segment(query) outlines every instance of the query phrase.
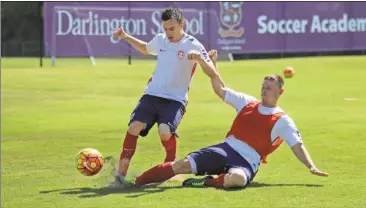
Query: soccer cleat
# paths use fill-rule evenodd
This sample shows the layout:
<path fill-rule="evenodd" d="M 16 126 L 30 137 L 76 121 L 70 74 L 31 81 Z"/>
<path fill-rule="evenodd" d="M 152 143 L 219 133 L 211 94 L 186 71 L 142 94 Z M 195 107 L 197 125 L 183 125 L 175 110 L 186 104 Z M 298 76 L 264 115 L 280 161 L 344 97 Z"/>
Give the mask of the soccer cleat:
<path fill-rule="evenodd" d="M 135 186 L 135 184 L 133 182 L 126 180 L 124 176 L 118 175 L 116 176 L 115 177 L 115 181 L 112 182 L 109 186 L 109 187 L 114 188 L 134 188 Z"/>
<path fill-rule="evenodd" d="M 190 178 L 185 180 L 182 184 L 184 187 L 203 187 L 205 185 L 205 181 L 209 179 L 213 179 L 213 177 L 209 175 L 210 176 L 207 176 L 203 178 L 198 179 L 194 178 Z"/>

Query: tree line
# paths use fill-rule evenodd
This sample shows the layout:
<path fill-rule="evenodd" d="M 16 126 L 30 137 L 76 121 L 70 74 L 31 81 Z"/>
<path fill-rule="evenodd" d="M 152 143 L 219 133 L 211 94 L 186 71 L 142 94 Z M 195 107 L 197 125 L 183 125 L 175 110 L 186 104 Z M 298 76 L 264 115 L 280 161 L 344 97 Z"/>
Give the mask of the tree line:
<path fill-rule="evenodd" d="M 12 43 L 12 45 L 21 44 L 22 42 L 29 41 L 33 43 L 39 43 L 33 45 L 40 47 L 41 37 L 43 30 L 43 2 L 28 2 L 26 1 L 22 2 L 3 1 L 1 4 L 1 27 L 2 55 L 7 57 L 7 53 L 4 54 L 3 47 L 7 47 L 7 44 Z M 11 54 L 17 54 L 18 52 L 13 50 Z M 8 52 L 10 47 L 8 47 L 7 50 Z M 19 55 L 21 55 L 20 52 L 19 50 Z"/>

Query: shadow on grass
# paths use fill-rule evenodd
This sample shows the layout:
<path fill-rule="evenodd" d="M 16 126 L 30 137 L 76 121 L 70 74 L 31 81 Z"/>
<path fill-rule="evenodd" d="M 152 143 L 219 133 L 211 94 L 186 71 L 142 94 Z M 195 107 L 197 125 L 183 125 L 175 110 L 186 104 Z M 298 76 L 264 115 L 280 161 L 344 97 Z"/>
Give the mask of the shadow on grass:
<path fill-rule="evenodd" d="M 112 188 L 108 187 L 94 188 L 87 188 L 89 187 L 81 188 L 59 189 L 44 191 L 39 192 L 42 194 L 47 194 L 57 192 L 61 194 L 68 195 L 79 195 L 80 198 L 100 197 L 112 194 L 130 194 L 126 197 L 130 198 L 134 198 L 150 194 L 153 194 L 163 192 L 167 190 L 174 189 L 204 189 L 210 187 L 184 187 L 180 185 L 175 186 L 159 186 L 147 188 L 129 188 L 125 189 L 121 188 Z M 247 188 L 252 188 L 273 187 L 301 187 L 316 188 L 323 187 L 323 185 L 317 184 L 269 184 L 263 183 L 253 182 L 246 187 L 246 188 L 224 189 L 226 191 L 243 191 Z"/>
<path fill-rule="evenodd" d="M 60 189 L 51 190 L 47 191 L 43 191 L 39 192 L 42 194 L 46 194 L 54 192 L 59 192 L 60 194 L 69 195 L 77 195 L 81 198 L 99 197 L 111 194 L 134 194 L 126 196 L 129 198 L 134 198 L 149 194 L 152 194 L 162 192 L 166 190 L 171 189 L 182 188 L 181 186 L 159 187 L 160 186 L 153 188 L 112 188 L 108 187 L 94 188 L 87 188 L 89 187 L 82 188 Z"/>
<path fill-rule="evenodd" d="M 270 184 L 255 182 L 251 182 L 248 186 L 247 188 L 253 188 L 270 187 L 315 187 L 313 188 L 319 187 L 323 187 L 323 185 L 319 184 Z"/>
<path fill-rule="evenodd" d="M 93 188 L 87 187 L 79 188 L 59 189 L 40 191 L 40 194 L 58 193 L 64 195 L 79 195 L 78 198 L 102 197 L 111 194 L 128 194 L 127 198 L 134 198 L 150 194 L 160 193 L 171 189 L 181 189 L 179 190 L 188 189 L 200 189 L 211 188 L 209 187 L 183 187 L 182 185 L 168 186 L 163 186 L 155 186 L 143 188 L 117 188 L 105 187 Z M 323 185 L 317 184 L 269 184 L 256 182 L 252 182 L 244 188 L 224 189 L 219 190 L 226 191 L 243 191 L 247 188 L 277 187 L 307 187 L 312 188 L 323 187 Z M 116 172 L 116 161 L 113 157 L 109 156 L 105 158 L 106 164 L 108 164 L 110 168 L 106 168 L 105 173 L 111 175 Z M 98 182 L 100 183 L 104 183 L 107 178 L 105 178 Z"/>

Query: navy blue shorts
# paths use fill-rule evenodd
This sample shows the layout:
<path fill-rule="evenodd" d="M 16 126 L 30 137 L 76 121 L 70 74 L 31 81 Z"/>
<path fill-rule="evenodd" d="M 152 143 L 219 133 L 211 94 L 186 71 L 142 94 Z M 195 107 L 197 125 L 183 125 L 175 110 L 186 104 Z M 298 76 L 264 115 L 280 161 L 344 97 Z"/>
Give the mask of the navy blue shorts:
<path fill-rule="evenodd" d="M 162 123 L 169 125 L 172 133 L 175 134 L 179 124 L 186 110 L 184 105 L 177 101 L 169 99 L 154 96 L 150 95 L 143 95 L 132 113 L 130 119 L 129 124 L 134 121 L 138 121 L 146 123 L 146 127 L 140 132 L 140 136 L 146 137 L 150 130 L 156 122 L 158 125 Z"/>
<path fill-rule="evenodd" d="M 228 143 L 223 142 L 212 146 L 210 146 L 188 154 L 187 158 L 191 160 L 193 159 L 196 166 L 196 175 L 218 175 L 223 173 L 227 173 L 232 168 L 239 168 L 243 170 L 247 177 L 247 184 L 252 181 L 255 175 L 249 163 L 238 153 L 227 144 Z"/>

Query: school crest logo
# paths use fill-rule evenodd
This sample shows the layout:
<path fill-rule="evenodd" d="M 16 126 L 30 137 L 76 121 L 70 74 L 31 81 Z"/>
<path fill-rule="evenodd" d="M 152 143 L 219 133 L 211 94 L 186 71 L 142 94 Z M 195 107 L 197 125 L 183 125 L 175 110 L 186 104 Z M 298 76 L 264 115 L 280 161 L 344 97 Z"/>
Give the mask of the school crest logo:
<path fill-rule="evenodd" d="M 242 6 L 243 2 L 220 2 L 220 18 L 221 24 L 228 28 L 224 29 L 220 28 L 218 31 L 221 37 L 241 37 L 244 33 L 244 28 L 242 27 L 235 29 L 241 24 L 242 18 Z"/>
<path fill-rule="evenodd" d="M 177 50 L 177 57 L 180 61 L 181 60 L 185 57 L 185 54 L 183 50 L 179 50 L 178 52 Z"/>

